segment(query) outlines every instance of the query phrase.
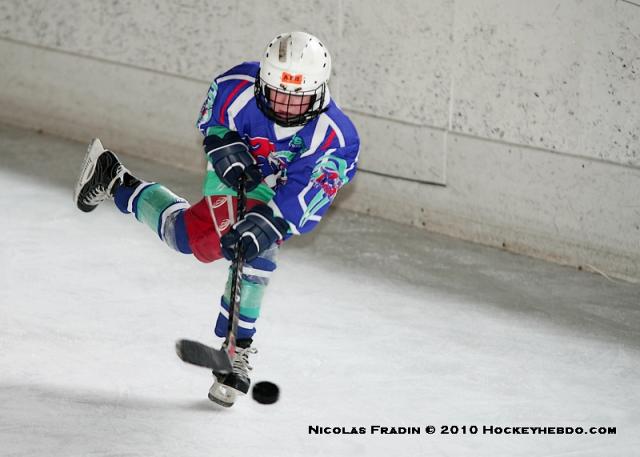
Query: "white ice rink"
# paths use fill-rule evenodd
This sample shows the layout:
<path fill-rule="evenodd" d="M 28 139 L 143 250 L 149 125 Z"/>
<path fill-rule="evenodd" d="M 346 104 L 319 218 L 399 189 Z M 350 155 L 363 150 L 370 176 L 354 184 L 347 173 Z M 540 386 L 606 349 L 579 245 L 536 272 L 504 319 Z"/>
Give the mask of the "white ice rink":
<path fill-rule="evenodd" d="M 341 211 L 333 211 L 315 233 L 293 240 L 281 250 L 278 269 L 267 293 L 254 342 L 260 353 L 253 357 L 253 381 L 271 380 L 281 387 L 281 401 L 268 407 L 245 397 L 229 410 L 216 406 L 206 398 L 212 377 L 208 371 L 180 363 L 173 350 L 174 340 L 184 337 L 215 343 L 212 331 L 226 274 L 226 264 L 200 264 L 191 257 L 171 252 L 147 227 L 119 213 L 109 201 L 89 215 L 75 210 L 71 195 L 85 145 L 0 125 L 0 262 L 0 456 L 474 456 L 640 456 L 640 287 L 398 225 Z M 424 427 L 446 425 L 529 426 L 616 427 L 616 435 L 426 435 Z M 142 178 L 160 181 L 189 198 L 197 196 L 201 177 L 125 156 L 125 163 Z M 314 425 L 336 427 L 421 426 L 421 435 L 311 435 L 308 428 Z"/>

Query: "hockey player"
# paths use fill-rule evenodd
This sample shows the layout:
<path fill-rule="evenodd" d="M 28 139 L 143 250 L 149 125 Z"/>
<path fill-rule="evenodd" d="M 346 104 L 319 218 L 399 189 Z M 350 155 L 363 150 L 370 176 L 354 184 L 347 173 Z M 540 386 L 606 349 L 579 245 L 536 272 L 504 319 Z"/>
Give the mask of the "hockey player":
<path fill-rule="evenodd" d="M 193 255 L 204 263 L 223 258 L 232 259 L 237 240 L 242 244 L 245 260 L 242 272 L 237 351 L 231 375 L 216 376 L 209 392 L 209 399 L 225 406 L 231 406 L 237 395 L 246 393 L 250 386 L 248 357 L 257 350 L 251 346 L 264 292 L 270 277 L 276 268 L 276 253 L 282 242 L 291 236 L 308 232 L 316 226 L 341 187 L 353 179 L 358 157 L 359 137 L 352 123 L 331 98 L 328 85 L 331 72 L 331 59 L 328 50 L 318 38 L 303 32 L 280 34 L 267 45 L 260 62 L 245 62 L 217 77 L 211 85 L 196 125 L 204 137 L 203 144 L 208 166 L 203 189 L 204 199 L 193 205 L 158 183 L 144 181 L 129 172 L 113 152 L 103 149 L 98 139 L 90 145 L 75 192 L 76 205 L 81 211 L 90 212 L 104 199 L 113 198 L 121 213 L 134 214 L 137 220 L 146 224 L 169 246 L 179 252 Z M 215 327 L 215 334 L 223 338 L 227 334 L 230 280 L 229 276 Z M 234 220 L 239 179 L 244 179 L 247 192 L 247 212 L 241 221 Z"/>

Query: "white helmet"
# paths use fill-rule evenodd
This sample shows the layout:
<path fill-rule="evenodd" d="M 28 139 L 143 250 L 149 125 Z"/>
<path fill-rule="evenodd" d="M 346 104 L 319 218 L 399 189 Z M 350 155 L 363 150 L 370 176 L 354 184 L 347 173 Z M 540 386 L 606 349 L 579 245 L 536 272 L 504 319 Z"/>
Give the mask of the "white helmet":
<path fill-rule="evenodd" d="M 270 119 L 283 126 L 296 126 L 305 124 L 327 109 L 329 98 L 328 83 L 331 72 L 331 58 L 329 52 L 319 39 L 307 33 L 298 31 L 279 35 L 271 41 L 265 50 L 260 63 L 260 70 L 255 87 L 255 96 L 258 107 Z"/>

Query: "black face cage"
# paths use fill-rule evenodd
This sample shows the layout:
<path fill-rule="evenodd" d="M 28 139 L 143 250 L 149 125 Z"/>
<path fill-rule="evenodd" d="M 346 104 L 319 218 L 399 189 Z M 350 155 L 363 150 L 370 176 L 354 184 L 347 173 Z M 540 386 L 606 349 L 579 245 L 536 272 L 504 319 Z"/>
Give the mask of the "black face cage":
<path fill-rule="evenodd" d="M 258 107 L 266 117 L 284 127 L 289 127 L 305 125 L 327 109 L 324 105 L 326 83 L 314 90 L 295 92 L 286 91 L 274 86 L 268 84 L 258 76 L 254 86 L 255 99 Z M 269 100 L 271 91 L 286 95 L 295 95 L 287 98 L 287 103 L 279 103 L 279 108 L 283 108 L 284 113 L 278 113 Z M 309 106 L 305 111 L 298 114 L 295 108 L 304 105 L 302 96 L 310 96 Z M 286 114 L 290 112 L 297 114 Z"/>

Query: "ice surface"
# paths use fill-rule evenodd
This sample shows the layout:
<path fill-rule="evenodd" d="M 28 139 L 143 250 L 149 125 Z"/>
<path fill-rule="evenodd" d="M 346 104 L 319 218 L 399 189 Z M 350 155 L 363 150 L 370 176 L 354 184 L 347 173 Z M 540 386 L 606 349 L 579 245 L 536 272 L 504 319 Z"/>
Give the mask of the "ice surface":
<path fill-rule="evenodd" d="M 266 297 L 254 345 L 261 351 L 253 359 L 253 381 L 269 380 L 281 386 L 281 400 L 267 407 L 244 397 L 231 409 L 219 408 L 206 398 L 211 379 L 207 370 L 182 364 L 173 351 L 174 340 L 185 337 L 215 343 L 212 330 L 226 273 L 224 263 L 205 265 L 169 250 L 144 226 L 106 203 L 91 214 L 79 213 L 72 204 L 72 191 L 85 145 L 0 125 L 0 208 L 3 220 L 0 242 L 0 456 L 356 456 L 463 456 L 637 456 L 640 439 L 640 287 L 423 232 L 373 218 L 334 210 L 315 233 L 292 240 L 282 249 L 279 266 Z M 432 424 L 518 426 L 616 426 L 617 435 L 552 436 L 464 435 L 310 435 L 308 426 L 426 426 Z M 195 198 L 201 178 L 160 165 L 127 158 L 126 164 L 144 178 L 164 182 L 183 195 Z"/>

